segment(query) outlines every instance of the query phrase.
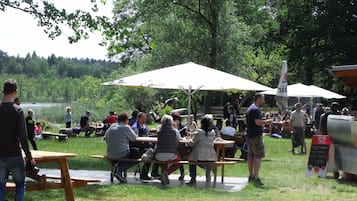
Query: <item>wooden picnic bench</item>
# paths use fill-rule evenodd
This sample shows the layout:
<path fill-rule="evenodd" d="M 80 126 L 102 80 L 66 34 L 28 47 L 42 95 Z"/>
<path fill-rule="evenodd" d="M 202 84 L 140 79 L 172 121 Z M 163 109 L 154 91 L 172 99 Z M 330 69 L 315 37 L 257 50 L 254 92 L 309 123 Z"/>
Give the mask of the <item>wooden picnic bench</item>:
<path fill-rule="evenodd" d="M 55 140 L 61 142 L 66 142 L 68 138 L 68 135 L 66 134 L 56 133 L 48 132 L 44 132 L 43 131 L 42 136 L 44 140 L 51 138 L 49 137 L 55 137 Z"/>
<path fill-rule="evenodd" d="M 162 164 L 169 164 L 176 163 L 184 165 L 206 165 L 210 166 L 213 172 L 214 176 L 214 181 L 213 185 L 214 187 L 216 186 L 217 176 L 217 169 L 220 165 L 222 168 L 222 177 L 221 181 L 223 185 L 224 181 L 224 165 L 233 165 L 237 163 L 239 161 L 220 161 L 208 162 L 188 161 L 184 161 L 184 160 L 176 162 L 168 161 L 161 161 L 153 160 L 153 163 Z M 122 159 L 114 160 L 110 159 L 103 155 L 91 155 L 92 158 L 103 159 L 109 162 L 111 166 L 111 176 L 110 178 L 112 183 L 113 181 L 114 174 L 115 169 L 114 166 L 115 162 L 134 162 L 139 163 L 143 161 L 140 159 Z"/>
<path fill-rule="evenodd" d="M 45 175 L 31 174 L 25 175 L 35 181 L 28 181 L 26 185 L 26 191 L 38 191 L 54 189 L 64 189 L 66 198 L 67 201 L 75 201 L 74 197 L 73 188 L 76 187 L 85 187 L 89 183 L 96 182 L 100 182 L 100 180 L 85 178 L 71 178 L 69 173 L 69 169 L 67 159 L 68 158 L 76 157 L 76 154 L 68 153 L 53 152 L 43 151 L 31 151 L 33 157 L 36 161 L 37 164 L 50 163 L 57 163 L 60 169 L 61 175 L 59 176 L 51 176 Z M 8 191 L 15 191 L 15 184 L 9 181 L 6 185 Z M 56 180 L 54 181 L 48 181 L 51 180 Z"/>
<path fill-rule="evenodd" d="M 126 158 L 120 159 L 110 159 L 103 155 L 91 155 L 92 158 L 102 159 L 107 161 L 111 166 L 110 181 L 113 182 L 114 180 L 115 167 L 115 163 L 120 162 L 118 163 L 123 162 L 131 162 L 138 163 L 142 162 L 141 158 L 137 159 L 130 159 Z"/>
<path fill-rule="evenodd" d="M 216 187 L 217 175 L 217 170 L 220 165 L 222 169 L 221 182 L 223 185 L 224 181 L 224 176 L 225 174 L 224 169 L 224 165 L 234 165 L 238 162 L 234 161 L 215 161 L 209 162 L 191 161 L 182 161 L 184 160 L 176 162 L 168 161 L 161 161 L 153 160 L 153 163 L 162 164 L 172 164 L 191 165 L 196 165 L 209 166 L 211 169 L 214 175 L 214 180 L 213 187 Z"/>

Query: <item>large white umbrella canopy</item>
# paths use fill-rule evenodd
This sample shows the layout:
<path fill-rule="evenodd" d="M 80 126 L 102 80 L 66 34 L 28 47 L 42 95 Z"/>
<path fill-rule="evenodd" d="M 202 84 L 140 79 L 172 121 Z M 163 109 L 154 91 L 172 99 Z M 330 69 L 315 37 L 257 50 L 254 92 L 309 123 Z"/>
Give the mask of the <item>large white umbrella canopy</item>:
<path fill-rule="evenodd" d="M 325 89 L 312 85 L 311 84 L 310 86 L 299 83 L 291 85 L 287 85 L 287 93 L 288 97 L 297 97 L 299 98 L 304 97 L 311 98 L 315 98 L 319 97 L 327 99 L 340 99 L 347 98 L 344 96 Z M 271 95 L 276 95 L 277 91 L 277 89 L 272 89 L 274 90 L 270 90 L 262 92 L 262 94 Z"/>
<path fill-rule="evenodd" d="M 188 114 L 190 115 L 191 95 L 199 90 L 214 91 L 261 91 L 272 90 L 272 88 L 263 85 L 228 73 L 197 64 L 189 61 L 188 63 L 167 67 L 138 74 L 103 83 L 103 85 L 111 85 L 141 88 L 173 89 L 183 89 L 189 97 L 188 108 Z"/>
<path fill-rule="evenodd" d="M 321 97 L 318 95 L 313 91 L 312 91 L 308 85 L 305 85 L 301 83 L 297 83 L 297 84 L 288 85 L 287 88 L 287 96 L 290 97 L 299 97 L 297 98 L 306 97 Z M 277 88 L 274 89 L 261 92 L 262 94 L 269 95 L 276 95 L 277 93 Z"/>
<path fill-rule="evenodd" d="M 271 90 L 271 88 L 255 82 L 221 71 L 203 66 L 189 61 L 188 63 L 172 66 L 138 74 L 103 83 L 103 85 L 114 85 L 132 87 L 154 88 L 163 89 L 185 89 L 215 91 L 238 91 L 242 90 L 251 91 L 262 91 Z"/>
<path fill-rule="evenodd" d="M 337 93 L 330 91 L 320 87 L 318 87 L 314 85 L 311 85 L 309 86 L 314 93 L 321 96 L 322 97 L 326 99 L 343 99 L 347 97 L 342 95 L 341 95 Z"/>

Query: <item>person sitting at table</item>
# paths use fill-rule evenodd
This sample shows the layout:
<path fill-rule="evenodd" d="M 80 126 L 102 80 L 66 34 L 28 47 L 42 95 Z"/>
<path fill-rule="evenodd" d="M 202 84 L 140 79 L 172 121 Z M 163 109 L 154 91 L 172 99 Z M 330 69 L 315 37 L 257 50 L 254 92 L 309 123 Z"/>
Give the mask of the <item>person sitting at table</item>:
<path fill-rule="evenodd" d="M 85 115 L 83 115 L 80 119 L 80 129 L 84 131 L 85 131 L 85 137 L 90 137 L 90 136 L 94 131 L 95 129 L 94 128 L 90 126 L 90 115 L 91 115 L 89 111 L 87 111 L 86 110 Z"/>
<path fill-rule="evenodd" d="M 193 138 L 189 141 L 189 145 L 194 147 L 189 157 L 189 161 L 208 162 L 216 161 L 217 160 L 217 156 L 214 147 L 215 133 L 211 126 L 212 125 L 210 119 L 206 117 L 204 117 L 201 121 L 201 129 L 199 129 L 194 133 Z M 196 165 L 189 165 L 191 179 L 189 183 L 186 184 L 190 185 L 195 185 L 196 183 L 196 178 L 197 172 Z M 199 166 L 205 169 L 206 173 L 206 184 L 208 185 L 211 181 L 211 176 L 210 174 L 211 170 L 209 166 Z"/>
<path fill-rule="evenodd" d="M 43 130 L 42 126 L 40 122 L 37 122 L 35 126 L 34 133 L 35 131 L 35 139 L 38 140 L 42 140 L 42 134 Z"/>
<path fill-rule="evenodd" d="M 278 113 L 274 113 L 273 118 L 272 116 L 272 121 L 275 122 L 281 122 L 282 120 L 282 118 L 280 114 Z"/>
<path fill-rule="evenodd" d="M 129 120 L 129 125 L 132 126 L 136 123 L 138 114 L 139 112 L 136 110 L 134 110 L 131 115 L 131 118 Z"/>
<path fill-rule="evenodd" d="M 227 125 L 223 128 L 222 128 L 221 132 L 221 136 L 225 135 L 227 136 L 234 137 L 235 133 L 236 135 L 236 130 L 235 128 L 231 126 L 231 121 L 228 120 L 227 119 L 225 124 Z"/>
<path fill-rule="evenodd" d="M 206 118 L 210 120 L 211 128 L 214 130 L 216 138 L 219 138 L 220 136 L 220 132 L 217 126 L 215 125 L 214 124 L 214 116 L 211 114 L 205 114 L 203 117 L 203 119 Z"/>
<path fill-rule="evenodd" d="M 148 137 L 149 131 L 146 126 L 147 117 L 145 113 L 141 112 L 139 112 L 137 116 L 137 120 L 131 127 L 137 135 L 137 136 L 142 137 Z M 141 156 L 148 148 L 153 147 L 153 144 L 151 143 L 135 142 L 131 142 L 130 145 L 132 147 L 139 148 L 139 152 Z M 140 174 L 140 180 L 151 180 L 151 177 L 147 176 L 150 169 L 151 164 L 152 163 L 148 162 L 144 164 Z M 159 176 L 158 169 L 159 165 L 157 164 L 153 164 L 152 174 L 150 174 L 154 177 L 158 177 Z"/>
<path fill-rule="evenodd" d="M 197 130 L 198 128 L 197 124 L 194 120 L 194 117 L 192 116 L 190 116 L 189 121 L 186 126 L 188 128 L 189 132 L 192 132 Z"/>
<path fill-rule="evenodd" d="M 177 143 L 181 138 L 180 134 L 177 130 L 173 128 L 173 119 L 172 117 L 168 115 L 164 115 L 161 120 L 161 127 L 159 132 L 158 133 L 158 141 L 157 143 L 155 159 L 159 161 L 176 162 L 180 161 L 182 159 L 181 158 L 178 153 L 177 148 Z M 169 168 L 167 164 L 161 164 L 161 182 L 164 186 L 170 183 L 169 180 L 168 175 L 169 175 L 180 167 L 181 167 L 181 165 L 177 163 L 173 163 Z"/>
<path fill-rule="evenodd" d="M 229 107 L 228 105 L 227 111 L 228 113 L 227 120 L 230 121 L 230 125 L 235 128 L 237 128 L 237 123 L 238 123 L 237 119 L 237 115 L 234 113 L 234 109 L 232 105 L 230 105 Z"/>
<path fill-rule="evenodd" d="M 188 131 L 186 126 L 182 124 L 181 117 L 179 114 L 175 113 L 173 114 L 172 115 L 173 121 L 176 123 L 177 127 L 178 130 L 181 136 L 182 137 L 186 137 L 188 135 Z"/>
<path fill-rule="evenodd" d="M 112 124 L 117 122 L 117 117 L 114 111 L 111 111 L 110 110 L 109 115 L 107 118 L 108 127 L 110 127 Z"/>
<path fill-rule="evenodd" d="M 186 137 L 188 136 L 188 132 L 187 127 L 182 124 L 180 115 L 176 113 L 174 113 L 173 115 L 172 113 L 173 121 L 173 126 L 179 133 L 181 137 Z M 180 144 L 177 149 L 178 149 L 179 153 L 181 158 L 187 158 L 188 156 L 187 148 L 184 144 Z M 180 172 L 179 181 L 183 181 L 185 176 L 184 167 L 182 164 L 180 167 Z"/>
<path fill-rule="evenodd" d="M 107 158 L 114 161 L 114 162 L 119 159 L 128 158 L 130 157 L 129 141 L 135 141 L 137 136 L 135 132 L 131 128 L 128 124 L 129 122 L 127 113 L 122 112 L 118 116 L 118 123 L 113 123 L 111 127 L 106 131 L 104 138 L 107 144 Z M 137 164 L 133 162 L 117 162 L 115 165 L 115 171 L 114 176 L 118 179 L 120 183 L 127 183 L 126 173 L 127 169 Z"/>
<path fill-rule="evenodd" d="M 226 140 L 235 140 L 236 129 L 235 128 L 231 126 L 231 121 L 227 120 L 226 121 L 226 127 L 224 127 L 221 131 L 221 137 Z M 231 144 L 233 145 L 226 145 L 225 148 L 225 157 L 234 158 L 238 148 L 236 144 Z"/>

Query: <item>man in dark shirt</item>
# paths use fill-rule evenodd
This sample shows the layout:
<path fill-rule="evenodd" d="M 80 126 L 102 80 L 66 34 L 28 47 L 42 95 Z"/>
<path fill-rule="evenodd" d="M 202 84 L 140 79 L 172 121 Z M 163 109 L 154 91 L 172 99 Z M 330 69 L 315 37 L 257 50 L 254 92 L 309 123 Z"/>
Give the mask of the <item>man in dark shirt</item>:
<path fill-rule="evenodd" d="M 318 103 L 317 106 L 314 119 L 314 123 L 317 130 L 321 129 L 320 128 L 320 120 L 321 116 L 324 112 L 323 107 L 322 109 L 322 104 Z"/>
<path fill-rule="evenodd" d="M 94 131 L 95 129 L 94 128 L 90 126 L 90 112 L 88 111 L 86 111 L 84 117 L 83 115 L 80 119 L 80 124 L 81 130 L 85 131 L 85 137 L 90 137 L 90 136 Z"/>
<path fill-rule="evenodd" d="M 265 101 L 264 95 L 260 94 L 256 94 L 254 98 L 254 103 L 248 108 L 246 113 L 247 121 L 247 131 L 248 153 L 248 158 L 247 163 L 248 161 L 249 178 L 249 182 L 253 182 L 257 185 L 261 186 L 264 185 L 261 181 L 259 177 L 259 172 L 261 161 L 261 159 L 265 157 L 263 140 L 262 139 L 262 129 L 263 125 L 271 123 L 271 119 L 262 120 L 262 116 L 261 112 L 259 108 L 264 105 Z"/>
<path fill-rule="evenodd" d="M 321 115 L 320 122 L 320 135 L 328 135 L 327 127 L 327 123 L 328 117 L 330 114 L 336 115 L 340 115 L 339 108 L 340 107 L 339 103 L 335 102 L 334 101 L 331 105 L 331 111 L 328 111 Z"/>
<path fill-rule="evenodd" d="M 137 119 L 137 118 L 139 111 L 135 110 L 134 110 L 131 115 L 131 118 L 129 120 L 129 125 L 132 126 L 136 123 Z"/>
<path fill-rule="evenodd" d="M 25 120 L 26 121 L 26 125 L 28 137 L 28 139 L 30 142 L 34 150 L 38 150 L 37 145 L 35 141 L 35 135 L 34 131 L 35 127 L 35 121 L 33 119 L 33 112 L 34 111 L 30 110 L 28 111 L 28 115 Z"/>
<path fill-rule="evenodd" d="M 33 160 L 28 144 L 27 135 L 23 110 L 13 102 L 17 93 L 17 84 L 15 80 L 8 80 L 4 83 L 3 94 L 3 99 L 0 103 L 0 126 L 2 130 L 0 134 L 0 200 L 5 200 L 6 186 L 7 179 L 10 171 L 16 186 L 15 200 L 24 200 L 25 188 L 25 163 L 22 154 L 21 147 L 26 155 L 26 160 L 35 166 L 35 160 Z"/>

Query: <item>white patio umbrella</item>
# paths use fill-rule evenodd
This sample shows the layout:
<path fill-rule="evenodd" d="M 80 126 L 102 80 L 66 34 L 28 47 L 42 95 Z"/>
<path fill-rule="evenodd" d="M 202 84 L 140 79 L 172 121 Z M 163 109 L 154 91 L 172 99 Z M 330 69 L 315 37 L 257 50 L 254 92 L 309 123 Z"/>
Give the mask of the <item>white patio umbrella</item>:
<path fill-rule="evenodd" d="M 134 75 L 103 83 L 103 85 L 113 85 L 140 88 L 176 89 L 184 90 L 189 97 L 188 106 L 188 115 L 190 115 L 191 97 L 197 90 L 216 91 L 261 91 L 272 90 L 271 88 L 249 80 L 221 71 L 203 66 L 192 62 L 187 63 L 173 66 L 159 69 Z"/>
<path fill-rule="evenodd" d="M 347 97 L 336 93 L 314 85 L 311 85 L 309 86 L 314 93 L 321 96 L 322 97 L 326 99 L 343 99 Z"/>
<path fill-rule="evenodd" d="M 287 96 L 290 97 L 296 97 L 300 98 L 304 97 L 308 97 L 312 98 L 317 97 L 321 97 L 318 95 L 313 91 L 311 89 L 309 86 L 299 83 L 295 84 L 289 85 L 287 87 Z M 270 90 L 261 92 L 262 94 L 269 95 L 276 95 L 277 93 L 277 88 Z"/>
<path fill-rule="evenodd" d="M 299 83 L 291 85 L 287 85 L 287 93 L 288 97 L 297 97 L 299 98 L 304 97 L 311 98 L 315 98 L 319 97 L 327 99 L 340 99 L 347 98 L 344 96 L 325 89 L 312 85 L 311 84 L 310 86 Z M 277 89 L 272 89 L 274 90 L 270 90 L 262 92 L 261 91 L 262 94 L 271 95 L 276 95 Z"/>

